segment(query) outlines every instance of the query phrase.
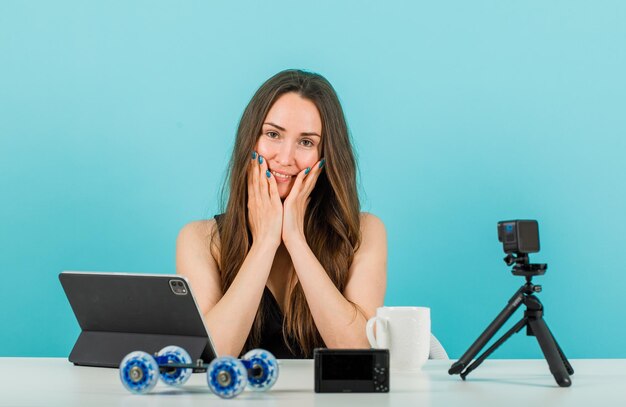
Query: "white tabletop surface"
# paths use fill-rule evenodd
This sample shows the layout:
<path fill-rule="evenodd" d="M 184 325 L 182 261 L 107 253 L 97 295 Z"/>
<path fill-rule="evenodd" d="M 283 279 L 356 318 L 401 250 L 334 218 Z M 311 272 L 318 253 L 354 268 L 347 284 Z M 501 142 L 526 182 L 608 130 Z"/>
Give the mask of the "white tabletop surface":
<path fill-rule="evenodd" d="M 270 391 L 260 393 L 247 390 L 235 399 L 223 400 L 210 392 L 206 384 L 206 374 L 196 373 L 184 387 L 176 389 L 159 383 L 152 393 L 145 395 L 131 395 L 120 382 L 117 369 L 82 367 L 74 366 L 65 359 L 55 358 L 0 358 L 0 406 L 194 406 L 223 405 L 294 406 L 422 406 L 532 406 L 626 406 L 626 359 L 592 360 L 571 360 L 575 372 L 571 388 L 558 388 L 544 360 L 487 360 L 463 382 L 458 375 L 450 376 L 447 371 L 452 361 L 428 361 L 420 373 L 392 373 L 389 393 L 316 394 L 313 390 L 313 365 L 311 360 L 280 360 L 280 375 L 276 384 Z"/>

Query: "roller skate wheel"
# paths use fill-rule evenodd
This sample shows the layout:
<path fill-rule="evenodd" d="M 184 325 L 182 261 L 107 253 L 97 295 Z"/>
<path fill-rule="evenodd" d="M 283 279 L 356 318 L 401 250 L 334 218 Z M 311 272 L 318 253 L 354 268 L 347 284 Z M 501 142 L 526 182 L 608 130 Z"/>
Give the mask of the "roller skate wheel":
<path fill-rule="evenodd" d="M 268 351 L 261 349 L 253 349 L 246 353 L 242 359 L 249 368 L 248 371 L 248 386 L 252 389 L 262 391 L 267 390 L 275 384 L 279 374 L 279 369 L 278 362 L 274 355 Z"/>
<path fill-rule="evenodd" d="M 140 351 L 136 351 L 127 355 L 120 364 L 119 370 L 122 383 L 130 392 L 138 394 L 146 393 L 153 389 L 158 380 L 159 367 L 155 359 L 148 353 Z"/>
<path fill-rule="evenodd" d="M 180 347 L 176 346 L 168 346 L 158 351 L 156 358 L 161 368 L 160 376 L 163 382 L 171 386 L 181 386 L 191 377 L 193 369 L 189 368 L 169 368 L 161 366 L 169 363 L 182 364 L 192 364 L 192 360 L 187 351 Z"/>
<path fill-rule="evenodd" d="M 247 371 L 242 362 L 235 358 L 228 356 L 224 356 L 213 360 L 209 365 L 207 369 L 207 383 L 212 392 L 222 398 L 231 398 L 236 396 L 244 390 L 247 384 Z"/>

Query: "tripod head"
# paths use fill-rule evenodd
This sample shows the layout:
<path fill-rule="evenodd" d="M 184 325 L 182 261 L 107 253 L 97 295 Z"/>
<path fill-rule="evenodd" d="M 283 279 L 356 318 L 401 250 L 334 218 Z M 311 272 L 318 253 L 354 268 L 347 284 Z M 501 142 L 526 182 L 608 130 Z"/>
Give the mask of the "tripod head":
<path fill-rule="evenodd" d="M 513 275 L 529 277 L 537 276 L 545 274 L 547 268 L 547 264 L 537 264 L 529 262 L 529 258 L 527 253 L 514 253 L 516 254 L 509 253 L 504 258 L 505 263 L 509 266 L 513 265 L 512 272 Z"/>

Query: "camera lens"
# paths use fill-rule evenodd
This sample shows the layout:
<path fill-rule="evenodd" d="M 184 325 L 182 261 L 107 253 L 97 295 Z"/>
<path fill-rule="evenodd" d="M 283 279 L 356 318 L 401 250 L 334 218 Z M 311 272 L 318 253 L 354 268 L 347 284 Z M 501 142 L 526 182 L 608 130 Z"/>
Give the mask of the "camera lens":
<path fill-rule="evenodd" d="M 178 285 L 182 287 L 183 285 L 181 281 L 178 281 Z"/>

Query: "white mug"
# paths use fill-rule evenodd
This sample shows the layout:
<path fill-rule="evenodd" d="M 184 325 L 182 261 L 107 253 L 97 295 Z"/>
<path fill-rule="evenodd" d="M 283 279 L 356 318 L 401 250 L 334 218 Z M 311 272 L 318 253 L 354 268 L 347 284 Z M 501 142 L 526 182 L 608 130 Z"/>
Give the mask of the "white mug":
<path fill-rule="evenodd" d="M 429 358 L 431 329 L 430 308 L 426 307 L 381 307 L 377 308 L 376 316 L 371 318 L 366 324 L 366 332 L 369 343 L 374 348 L 388 348 L 390 353 L 390 368 L 394 370 L 412 371 L 420 369 Z M 376 324 L 376 335 L 374 335 L 374 324 Z"/>

